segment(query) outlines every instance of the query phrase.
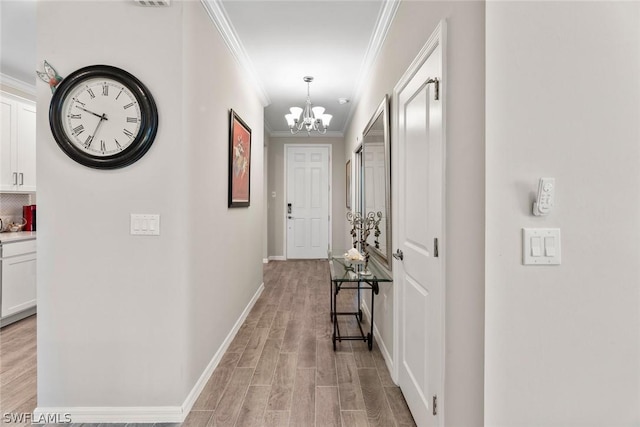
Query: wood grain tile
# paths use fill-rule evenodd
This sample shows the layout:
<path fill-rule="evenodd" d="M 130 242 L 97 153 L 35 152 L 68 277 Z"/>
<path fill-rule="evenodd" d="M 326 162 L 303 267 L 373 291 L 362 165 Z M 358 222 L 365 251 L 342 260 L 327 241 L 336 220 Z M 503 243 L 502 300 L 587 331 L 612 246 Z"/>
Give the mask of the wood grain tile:
<path fill-rule="evenodd" d="M 316 382 L 317 386 L 337 386 L 337 376 L 335 356 L 332 345 L 332 341 L 329 339 L 322 339 L 324 340 L 317 339 L 317 358 L 316 362 L 317 368 Z"/>
<path fill-rule="evenodd" d="M 374 340 L 374 347 L 372 352 L 372 356 L 374 360 L 375 365 L 383 387 L 395 387 L 396 385 L 393 381 L 390 374 L 388 367 L 382 354 L 378 346 Z"/>
<path fill-rule="evenodd" d="M 297 352 L 301 336 L 303 331 L 301 322 L 298 319 L 292 318 L 288 321 L 281 349 L 282 352 Z"/>
<path fill-rule="evenodd" d="M 281 345 L 281 340 L 268 338 L 265 343 L 262 353 L 258 362 L 256 368 L 251 384 L 254 385 L 271 385 L 277 363 Z"/>
<path fill-rule="evenodd" d="M 267 410 L 265 414 L 263 423 L 264 427 L 287 427 L 289 424 L 290 411 L 271 411 Z"/>
<path fill-rule="evenodd" d="M 341 411 L 342 421 L 342 427 L 370 427 L 367 419 L 366 411 Z"/>
<path fill-rule="evenodd" d="M 363 396 L 366 408 L 367 416 L 370 426 L 375 427 L 384 427 L 393 426 L 395 422 L 384 391 L 375 368 L 360 368 L 358 371 Z"/>
<path fill-rule="evenodd" d="M 316 418 L 315 427 L 341 427 L 341 418 L 338 391 L 338 387 L 316 387 Z"/>
<path fill-rule="evenodd" d="M 272 303 L 267 305 L 260 318 L 257 323 L 256 328 L 269 328 L 274 318 L 277 311 L 277 304 Z"/>
<path fill-rule="evenodd" d="M 278 310 L 275 315 L 269 333 L 268 338 L 281 340 L 284 338 L 290 315 L 290 311 Z"/>
<path fill-rule="evenodd" d="M 416 425 L 405 400 L 399 387 L 384 387 L 385 393 L 398 427 L 415 427 Z"/>
<path fill-rule="evenodd" d="M 290 426 L 312 426 L 315 422 L 315 369 L 297 369 L 291 407 Z"/>
<path fill-rule="evenodd" d="M 206 426 L 213 414 L 213 411 L 198 411 L 192 410 L 187 417 L 183 423 L 181 427 L 199 427 Z"/>
<path fill-rule="evenodd" d="M 237 362 L 240 358 L 240 353 L 232 353 L 226 352 L 220 363 L 211 376 L 200 395 L 194 404 L 193 410 L 205 410 L 212 411 L 216 409 L 221 398 L 228 384 L 232 377 Z"/>
<path fill-rule="evenodd" d="M 365 408 L 359 377 L 353 354 L 347 353 L 336 353 L 337 380 L 338 382 L 340 406 L 342 410 L 364 410 Z"/>
<path fill-rule="evenodd" d="M 228 352 L 237 353 L 241 353 L 243 352 L 253 333 L 255 328 L 250 326 L 244 323 L 240 328 L 227 350 Z"/>
<path fill-rule="evenodd" d="M 208 424 L 210 427 L 229 426 L 233 426 L 237 418 L 251 379 L 252 378 L 254 369 L 250 368 L 236 368 L 229 382 L 211 419 Z"/>
<path fill-rule="evenodd" d="M 250 367 L 255 368 L 257 364 L 261 354 L 268 335 L 269 330 L 266 328 L 256 328 L 252 336 L 246 346 L 238 363 L 237 367 Z"/>
<path fill-rule="evenodd" d="M 244 399 L 236 424 L 237 426 L 248 427 L 258 427 L 262 426 L 265 410 L 270 392 L 271 388 L 270 386 L 250 386 Z"/>
<path fill-rule="evenodd" d="M 275 372 L 271 392 L 269 399 L 268 406 L 268 410 L 282 410 L 289 411 L 291 404 L 291 399 L 295 380 L 297 353 L 280 353 Z"/>
<path fill-rule="evenodd" d="M 300 341 L 298 352 L 297 368 L 316 368 L 316 356 L 317 352 L 316 343 L 316 338 L 314 333 L 308 331 L 310 330 L 305 329 L 306 333 L 303 334 Z"/>

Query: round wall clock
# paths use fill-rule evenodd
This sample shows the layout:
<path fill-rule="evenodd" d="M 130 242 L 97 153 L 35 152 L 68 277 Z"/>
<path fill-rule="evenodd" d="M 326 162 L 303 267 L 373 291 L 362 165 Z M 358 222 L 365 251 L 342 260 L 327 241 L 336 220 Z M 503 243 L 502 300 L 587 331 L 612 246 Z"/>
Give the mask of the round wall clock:
<path fill-rule="evenodd" d="M 113 169 L 128 166 L 141 158 L 150 148 L 156 135 L 158 126 L 158 117 L 156 105 L 150 92 L 137 78 L 122 69 L 105 65 L 95 65 L 79 69 L 63 79 L 54 92 L 50 106 L 49 117 L 51 130 L 58 145 L 70 158 L 88 167 L 104 169 Z"/>

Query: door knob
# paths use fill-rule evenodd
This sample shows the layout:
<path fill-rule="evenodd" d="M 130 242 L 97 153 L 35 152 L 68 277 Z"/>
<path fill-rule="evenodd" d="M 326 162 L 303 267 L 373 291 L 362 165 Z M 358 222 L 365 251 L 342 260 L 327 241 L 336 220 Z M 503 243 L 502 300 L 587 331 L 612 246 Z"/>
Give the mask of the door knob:
<path fill-rule="evenodd" d="M 402 250 L 398 249 L 394 254 L 393 252 L 393 257 L 397 259 L 402 261 L 403 259 L 403 254 Z"/>
<path fill-rule="evenodd" d="M 288 219 L 294 219 L 294 217 L 290 215 L 289 214 Z"/>

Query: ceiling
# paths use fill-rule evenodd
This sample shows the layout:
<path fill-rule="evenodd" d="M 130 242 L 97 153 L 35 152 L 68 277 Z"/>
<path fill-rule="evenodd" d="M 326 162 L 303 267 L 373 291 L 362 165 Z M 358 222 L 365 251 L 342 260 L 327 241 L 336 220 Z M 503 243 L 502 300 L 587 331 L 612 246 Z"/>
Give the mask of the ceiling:
<path fill-rule="evenodd" d="M 205 5 L 235 56 L 248 71 L 251 82 L 262 96 L 265 106 L 265 126 L 272 135 L 282 135 L 290 133 L 284 117 L 291 106 L 305 107 L 307 85 L 303 80 L 303 76 L 314 76 L 310 91 L 313 104 L 325 107 L 333 117 L 329 134 L 340 134 L 345 130 L 359 87 L 376 55 L 388 24 L 393 16 L 389 4 L 397 3 L 387 0 L 347 0 L 339 1 L 317 0 L 276 1 L 268 0 L 251 1 L 243 0 L 206 0 Z M 36 51 L 35 36 L 36 32 L 35 1 L 26 0 L 14 1 L 0 0 L 1 47 L 0 72 L 31 84 L 35 83 Z M 352 101 L 342 105 L 338 103 L 338 98 L 346 98 Z"/>

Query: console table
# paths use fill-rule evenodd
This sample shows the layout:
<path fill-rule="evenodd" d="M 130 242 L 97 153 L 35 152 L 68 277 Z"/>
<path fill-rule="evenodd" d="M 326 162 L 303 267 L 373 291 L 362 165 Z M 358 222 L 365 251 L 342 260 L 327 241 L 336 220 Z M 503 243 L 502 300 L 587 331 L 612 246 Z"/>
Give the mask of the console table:
<path fill-rule="evenodd" d="M 383 269 L 374 261 L 370 261 L 367 267 L 368 275 L 363 274 L 364 265 L 360 264 L 352 264 L 342 256 L 333 256 L 329 253 L 330 278 L 331 292 L 331 307 L 330 314 L 333 325 L 333 334 L 332 336 L 334 352 L 336 349 L 336 341 L 351 340 L 362 340 L 368 343 L 368 350 L 372 351 L 373 343 L 374 296 L 379 293 L 379 283 L 393 281 L 390 273 Z M 357 294 L 357 311 L 353 312 L 338 312 L 336 303 L 338 293 L 342 290 L 356 290 Z M 362 316 L 360 290 L 371 290 L 371 303 L 370 307 L 371 313 L 370 325 L 370 330 L 366 335 L 361 326 Z M 360 330 L 360 335 L 350 336 L 341 335 L 338 323 L 338 316 L 355 316 Z"/>

